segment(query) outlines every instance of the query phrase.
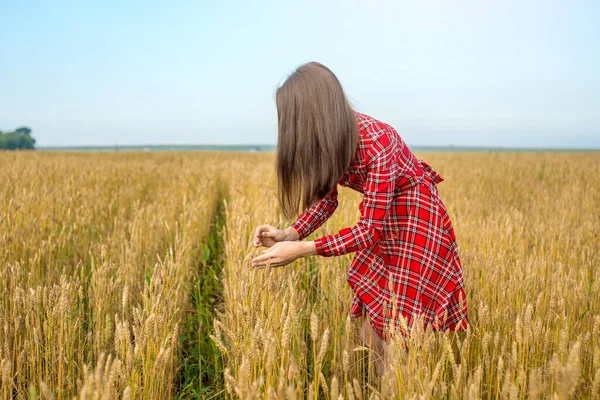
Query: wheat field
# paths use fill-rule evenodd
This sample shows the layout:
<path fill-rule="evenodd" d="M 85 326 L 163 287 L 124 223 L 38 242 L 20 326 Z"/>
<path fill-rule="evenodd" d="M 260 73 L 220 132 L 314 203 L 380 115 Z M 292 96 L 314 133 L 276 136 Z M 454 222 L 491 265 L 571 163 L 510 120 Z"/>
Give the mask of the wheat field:
<path fill-rule="evenodd" d="M 345 277 L 352 255 L 336 258 L 309 257 L 281 269 L 253 270 L 249 260 L 260 251 L 252 246 L 253 228 L 262 223 L 288 227 L 277 205 L 273 154 L 225 153 L 83 153 L 1 152 L 0 157 L 0 398 L 88 399 L 255 398 L 284 399 L 474 399 L 599 398 L 600 385 L 600 153 L 418 153 L 445 178 L 438 188 L 453 221 L 463 264 L 470 321 L 469 331 L 458 339 L 446 333 L 434 333 L 416 326 L 409 335 L 406 352 L 399 342 L 390 363 L 393 374 L 382 379 L 374 372 L 371 352 L 359 341 L 357 321 L 347 318 L 352 295 Z M 331 219 L 311 236 L 331 233 L 357 222 L 359 194 L 341 188 L 339 207 Z"/>

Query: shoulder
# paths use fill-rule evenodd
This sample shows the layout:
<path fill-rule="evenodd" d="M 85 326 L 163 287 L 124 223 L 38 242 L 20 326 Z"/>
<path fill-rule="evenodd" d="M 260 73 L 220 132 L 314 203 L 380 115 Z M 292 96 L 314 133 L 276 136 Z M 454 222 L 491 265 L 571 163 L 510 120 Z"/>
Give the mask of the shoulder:
<path fill-rule="evenodd" d="M 360 138 L 360 145 L 365 151 L 369 158 L 374 157 L 383 152 L 391 152 L 396 151 L 404 147 L 403 142 L 397 131 L 390 125 L 360 112 L 356 112 Z"/>

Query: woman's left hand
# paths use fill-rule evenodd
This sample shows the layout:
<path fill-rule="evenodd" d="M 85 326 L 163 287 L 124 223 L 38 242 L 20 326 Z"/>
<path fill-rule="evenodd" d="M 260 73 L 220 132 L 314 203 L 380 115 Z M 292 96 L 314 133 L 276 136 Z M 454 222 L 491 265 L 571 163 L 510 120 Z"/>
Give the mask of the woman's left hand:
<path fill-rule="evenodd" d="M 257 268 L 272 267 L 281 267 L 289 264 L 301 257 L 307 255 L 315 254 L 313 242 L 293 242 L 285 241 L 276 243 L 267 250 L 263 251 L 262 255 L 253 258 L 252 265 Z"/>

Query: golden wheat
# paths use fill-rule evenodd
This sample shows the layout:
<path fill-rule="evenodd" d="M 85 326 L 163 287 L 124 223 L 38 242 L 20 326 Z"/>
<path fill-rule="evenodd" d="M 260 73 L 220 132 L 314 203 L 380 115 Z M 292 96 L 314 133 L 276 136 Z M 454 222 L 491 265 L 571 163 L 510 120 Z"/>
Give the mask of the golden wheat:
<path fill-rule="evenodd" d="M 446 179 L 438 188 L 454 222 L 464 270 L 471 329 L 462 336 L 431 332 L 416 324 L 407 340 L 408 352 L 396 341 L 390 348 L 388 375 L 378 378 L 373 366 L 375 354 L 360 341 L 358 322 L 347 317 L 352 295 L 345 278 L 352 255 L 335 258 L 307 257 L 285 268 L 254 270 L 249 260 L 260 251 L 252 246 L 252 230 L 261 223 L 289 226 L 277 206 L 272 154 L 170 153 L 73 154 L 71 153 L 0 153 L 0 337 L 1 398 L 89 398 L 162 399 L 180 396 L 177 378 L 181 371 L 181 336 L 184 319 L 191 311 L 188 299 L 220 196 L 216 185 L 226 183 L 222 303 L 211 328 L 198 326 L 198 335 L 210 335 L 225 365 L 222 387 L 212 387 L 212 397 L 289 399 L 480 398 L 598 398 L 600 392 L 600 156 L 596 153 L 471 153 L 421 154 Z M 313 236 L 334 232 L 357 221 L 360 195 L 342 188 L 339 209 Z"/>
<path fill-rule="evenodd" d="M 223 278 L 226 283 L 224 311 L 219 317 L 222 347 L 230 375 L 227 390 L 230 396 L 292 398 L 544 398 L 597 398 L 600 372 L 600 155 L 551 153 L 467 154 L 422 154 L 447 180 L 438 186 L 455 224 L 464 268 L 470 314 L 470 331 L 459 339 L 446 333 L 436 334 L 415 326 L 409 338 L 407 354 L 397 342 L 390 363 L 392 374 L 381 379 L 373 372 L 371 352 L 358 339 L 356 323 L 346 317 L 352 296 L 344 277 L 351 257 L 303 259 L 288 267 L 255 272 L 250 265 L 252 228 L 266 222 L 284 228 L 291 221 L 284 221 L 276 205 L 272 158 L 256 159 L 251 170 L 244 169 L 244 162 L 230 166 L 241 182 L 227 207 L 226 263 Z M 342 189 L 338 211 L 314 236 L 334 232 L 357 221 L 359 195 Z"/>
<path fill-rule="evenodd" d="M 2 398 L 23 398 L 36 393 L 61 399 L 77 396 L 81 398 L 114 398 L 122 395 L 133 398 L 172 398 L 175 394 L 175 379 L 179 366 L 179 331 L 187 306 L 187 290 L 197 264 L 197 250 L 206 239 L 216 199 L 217 159 L 211 155 L 186 155 L 1 153 L 0 160 L 3 178 L 0 194 L 0 357 L 2 363 Z"/>

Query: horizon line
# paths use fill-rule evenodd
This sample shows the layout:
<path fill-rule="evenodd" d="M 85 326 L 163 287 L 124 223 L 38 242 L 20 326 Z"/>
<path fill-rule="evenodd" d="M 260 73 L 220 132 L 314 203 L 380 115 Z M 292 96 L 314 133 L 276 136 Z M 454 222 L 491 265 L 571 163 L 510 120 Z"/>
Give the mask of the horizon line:
<path fill-rule="evenodd" d="M 193 148 L 241 148 L 256 149 L 267 148 L 271 149 L 276 148 L 276 144 L 266 144 L 261 144 L 130 144 L 98 145 L 52 145 L 36 146 L 36 150 L 50 150 L 105 149 L 125 149 L 162 148 L 166 147 L 171 148 L 189 148 L 193 150 Z M 487 151 L 492 150 L 517 150 L 521 151 L 525 150 L 540 151 L 546 150 L 551 151 L 563 150 L 568 151 L 600 151 L 600 147 L 582 147 L 554 146 L 496 146 L 462 145 L 434 145 L 416 144 L 407 146 L 411 149 L 428 149 L 483 150 Z"/>

